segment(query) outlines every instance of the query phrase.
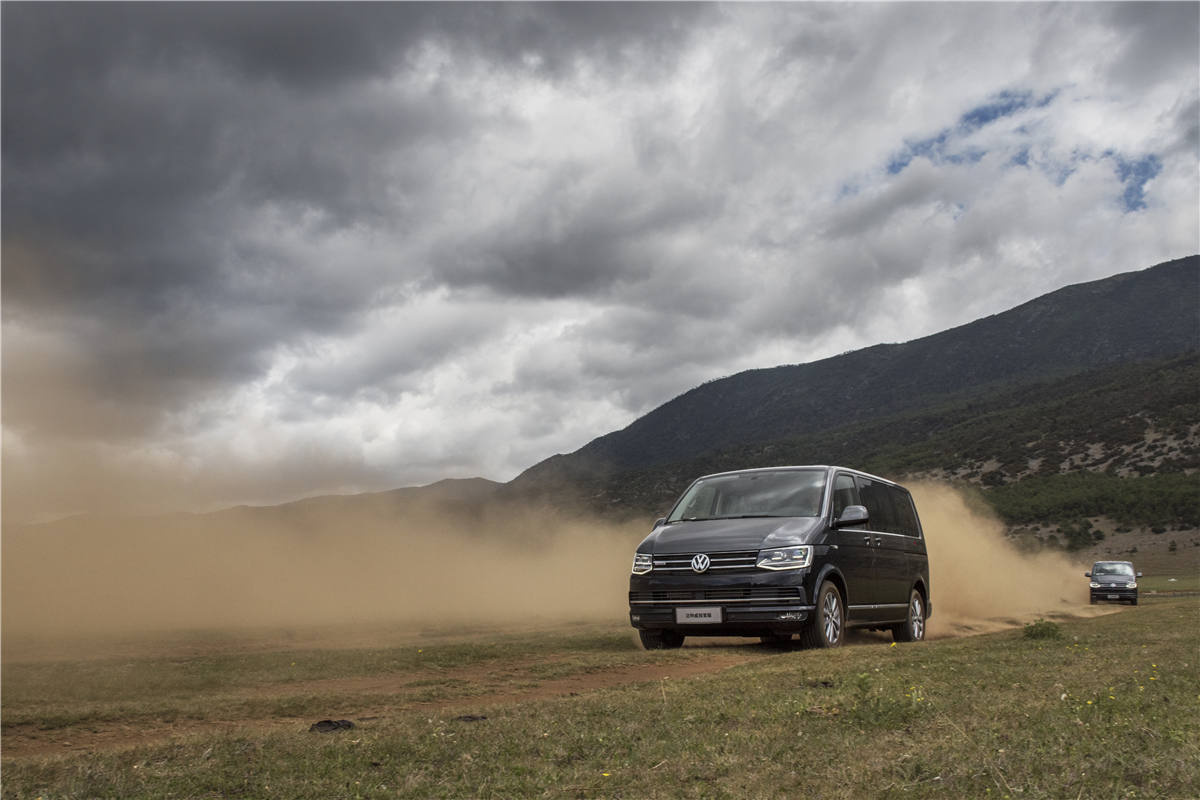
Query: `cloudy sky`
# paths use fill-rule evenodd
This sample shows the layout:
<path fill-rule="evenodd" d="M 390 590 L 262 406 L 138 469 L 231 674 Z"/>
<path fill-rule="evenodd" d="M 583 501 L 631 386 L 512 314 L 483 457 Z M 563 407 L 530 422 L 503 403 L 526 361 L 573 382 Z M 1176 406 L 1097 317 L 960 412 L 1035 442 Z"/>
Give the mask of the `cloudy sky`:
<path fill-rule="evenodd" d="M 95 510 L 146 510 L 276 502 L 317 493 L 376 490 L 476 475 L 504 481 L 551 454 L 572 451 L 702 382 L 750 368 L 805 362 L 876 343 L 912 339 L 997 312 L 1062 286 L 1151 265 L 1200 250 L 1200 4 L 354 4 L 6 4 L 2 12 L 3 386 L 3 514 L 11 520 Z"/>

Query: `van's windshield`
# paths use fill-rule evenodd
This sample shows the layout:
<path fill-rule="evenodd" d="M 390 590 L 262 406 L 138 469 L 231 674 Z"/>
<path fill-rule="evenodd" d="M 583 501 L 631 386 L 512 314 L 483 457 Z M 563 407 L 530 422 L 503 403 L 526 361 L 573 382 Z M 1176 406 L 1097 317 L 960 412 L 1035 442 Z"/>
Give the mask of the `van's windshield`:
<path fill-rule="evenodd" d="M 1093 568 L 1093 576 L 1133 576 L 1134 572 L 1131 565 L 1127 563 L 1113 562 L 1097 562 Z"/>
<path fill-rule="evenodd" d="M 825 470 L 766 470 L 716 476 L 699 480 L 690 487 L 671 512 L 666 522 L 696 520 L 759 517 L 814 517 L 820 515 L 826 475 Z"/>

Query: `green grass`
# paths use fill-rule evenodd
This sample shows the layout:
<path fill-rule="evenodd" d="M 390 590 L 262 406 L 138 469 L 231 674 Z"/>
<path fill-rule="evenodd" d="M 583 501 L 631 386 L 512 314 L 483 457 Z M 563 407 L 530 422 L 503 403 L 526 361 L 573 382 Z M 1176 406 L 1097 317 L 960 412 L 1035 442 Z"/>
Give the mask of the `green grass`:
<path fill-rule="evenodd" d="M 309 734 L 305 726 L 256 733 L 206 735 L 120 751 L 4 760 L 3 798 L 92 798 L 345 798 L 366 797 L 759 798 L 1194 798 L 1200 782 L 1200 600 L 1170 597 L 1091 619 L 1055 619 L 1061 638 L 1028 638 L 1022 630 L 909 645 L 862 644 L 831 651 L 770 651 L 758 647 L 685 649 L 674 654 L 633 650 L 626 631 L 584 638 L 582 667 L 601 670 L 633 664 L 683 666 L 733 652 L 758 656 L 738 667 L 689 678 L 665 678 L 532 701 L 484 704 L 468 712 L 488 719 L 462 722 L 462 708 L 431 711 L 405 707 L 337 734 Z M 535 683 L 544 678 L 520 665 L 533 656 L 567 657 L 572 640 L 511 643 L 511 657 L 492 659 L 485 646 L 476 665 L 506 669 L 512 678 Z M 4 704 L 8 718 L 10 674 L 6 668 Z M 246 669 L 245 678 L 260 674 L 260 666 Z"/>
<path fill-rule="evenodd" d="M 1176 591 L 1200 591 L 1200 574 L 1181 574 L 1173 576 L 1148 576 L 1138 579 L 1139 589 L 1145 591 L 1171 592 Z M 1170 577 L 1174 577 L 1173 582 Z"/>

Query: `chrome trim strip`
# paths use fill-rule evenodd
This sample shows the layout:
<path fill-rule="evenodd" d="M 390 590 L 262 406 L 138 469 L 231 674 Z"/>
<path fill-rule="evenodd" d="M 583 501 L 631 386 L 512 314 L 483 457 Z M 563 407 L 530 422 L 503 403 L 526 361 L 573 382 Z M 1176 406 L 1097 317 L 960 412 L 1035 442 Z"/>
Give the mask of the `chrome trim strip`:
<path fill-rule="evenodd" d="M 847 606 L 848 609 L 873 609 L 896 608 L 907 608 L 909 604 L 903 603 L 892 603 L 888 604 L 874 604 L 852 605 Z"/>
<path fill-rule="evenodd" d="M 742 564 L 720 566 L 713 563 L 706 572 L 718 570 L 745 569 L 755 567 L 754 563 Z M 684 571 L 690 572 L 694 570 L 689 566 L 677 567 L 656 566 L 653 571 L 658 572 L 666 572 L 671 571 L 675 572 Z"/>
<path fill-rule="evenodd" d="M 672 605 L 687 604 L 718 605 L 733 603 L 761 603 L 770 602 L 779 603 L 787 601 L 785 597 L 755 597 L 757 598 L 704 599 L 653 600 L 629 600 L 630 605 L 663 605 L 668 606 Z M 811 608 L 811 606 L 792 605 L 787 608 Z"/>

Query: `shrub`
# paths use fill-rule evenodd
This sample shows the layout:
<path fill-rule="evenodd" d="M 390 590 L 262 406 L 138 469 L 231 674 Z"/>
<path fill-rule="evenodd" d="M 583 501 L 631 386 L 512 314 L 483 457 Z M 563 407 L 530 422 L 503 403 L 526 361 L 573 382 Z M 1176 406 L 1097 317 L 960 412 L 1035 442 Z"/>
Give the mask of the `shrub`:
<path fill-rule="evenodd" d="M 1026 639 L 1061 639 L 1063 635 L 1058 624 L 1044 619 L 1040 619 L 1032 623 L 1029 623 L 1024 626 L 1023 634 Z"/>

